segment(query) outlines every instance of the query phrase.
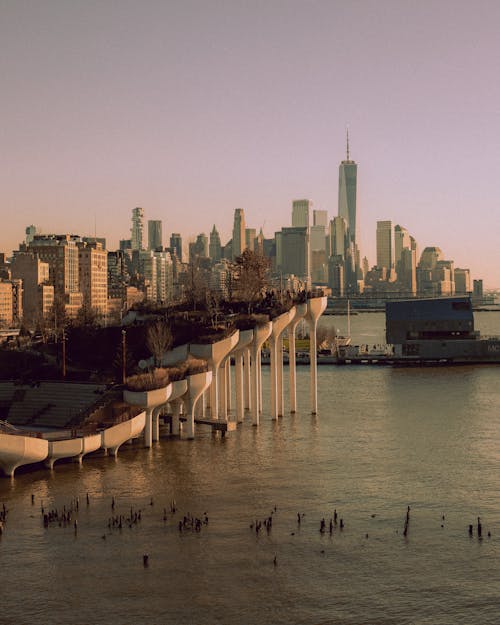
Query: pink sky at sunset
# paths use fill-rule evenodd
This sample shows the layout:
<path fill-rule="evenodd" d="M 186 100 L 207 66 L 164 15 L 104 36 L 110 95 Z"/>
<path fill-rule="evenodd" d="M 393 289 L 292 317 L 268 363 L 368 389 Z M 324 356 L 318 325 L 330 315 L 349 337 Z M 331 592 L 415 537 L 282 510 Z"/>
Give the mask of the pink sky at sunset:
<path fill-rule="evenodd" d="M 0 250 L 9 253 L 23 240 L 25 227 L 33 223 L 46 232 L 94 233 L 107 238 L 110 250 L 130 234 L 131 208 L 142 205 L 146 219 L 162 219 L 165 244 L 172 231 L 181 233 L 186 240 L 217 225 L 225 244 L 231 233 L 234 208 L 244 207 L 248 227 L 263 228 L 266 237 L 290 223 L 292 199 L 311 198 L 315 208 L 328 210 L 330 219 L 337 214 L 338 164 L 345 156 L 345 127 L 350 126 L 351 156 L 358 164 L 358 221 L 361 253 L 374 265 L 376 220 L 389 219 L 406 227 L 422 248 L 436 245 L 459 267 L 470 267 L 473 278 L 483 278 L 486 287 L 500 287 L 500 263 L 498 193 L 500 165 L 500 45 L 497 32 L 500 21 L 500 4 L 495 1 L 284 1 L 130 1 L 5 0 L 0 3 L 1 79 L 0 203 L 2 215 Z"/>

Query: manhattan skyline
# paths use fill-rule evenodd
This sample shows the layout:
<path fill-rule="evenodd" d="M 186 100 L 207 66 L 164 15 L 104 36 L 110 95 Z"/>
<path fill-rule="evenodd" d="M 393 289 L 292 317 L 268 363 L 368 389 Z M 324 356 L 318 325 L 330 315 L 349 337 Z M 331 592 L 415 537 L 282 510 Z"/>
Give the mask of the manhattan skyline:
<path fill-rule="evenodd" d="M 54 1 L 38 5 L 4 3 L 1 9 L 0 32 L 3 42 L 0 69 L 6 96 L 2 102 L 1 206 L 5 224 L 0 233 L 0 251 L 10 253 L 23 240 L 25 227 L 33 222 L 45 232 L 70 231 L 107 237 L 110 250 L 129 234 L 131 208 L 143 206 L 148 219 L 163 220 L 164 235 L 179 231 L 186 240 L 217 225 L 224 242 L 230 238 L 234 208 L 243 207 L 248 224 L 270 236 L 289 222 L 292 199 L 311 198 L 315 209 L 328 210 L 329 220 L 338 214 L 338 164 L 345 159 L 345 127 L 350 126 L 350 157 L 358 164 L 357 235 L 361 252 L 374 264 L 376 220 L 391 220 L 409 229 L 421 247 L 435 245 L 491 288 L 500 286 L 499 272 L 497 187 L 500 86 L 494 81 L 500 50 L 495 33 L 500 11 L 495 2 L 430 2 L 417 6 L 409 2 L 253 2 L 121 3 L 119 7 L 109 2 L 77 4 Z"/>

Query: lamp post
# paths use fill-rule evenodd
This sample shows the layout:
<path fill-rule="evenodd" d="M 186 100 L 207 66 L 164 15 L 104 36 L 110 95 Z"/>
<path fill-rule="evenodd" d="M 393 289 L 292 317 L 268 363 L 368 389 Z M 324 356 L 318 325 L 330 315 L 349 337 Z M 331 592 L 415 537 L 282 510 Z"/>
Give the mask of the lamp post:
<path fill-rule="evenodd" d="M 125 384 L 126 378 L 126 330 L 122 328 L 122 384 Z"/>
<path fill-rule="evenodd" d="M 62 377 L 65 378 L 66 376 L 66 338 L 65 331 L 63 328 L 62 335 Z"/>

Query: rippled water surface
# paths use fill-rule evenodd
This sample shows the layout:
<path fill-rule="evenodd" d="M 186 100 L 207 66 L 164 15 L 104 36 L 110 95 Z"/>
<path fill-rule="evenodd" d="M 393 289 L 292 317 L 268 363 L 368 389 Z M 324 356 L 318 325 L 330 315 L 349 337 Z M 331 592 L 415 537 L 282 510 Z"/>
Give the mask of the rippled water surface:
<path fill-rule="evenodd" d="M 268 379 L 264 368 L 264 413 L 260 428 L 253 428 L 248 420 L 224 440 L 199 427 L 196 441 L 163 440 L 149 452 L 136 445 L 123 447 L 117 460 L 88 457 L 82 466 L 58 463 L 54 471 L 19 472 L 14 480 L 0 480 L 0 499 L 10 511 L 0 543 L 2 581 L 0 623 L 66 623 L 279 624 L 486 624 L 499 622 L 500 534 L 500 374 L 499 366 L 402 368 L 322 366 L 318 368 L 319 408 L 317 417 L 309 414 L 308 368 L 298 368 L 298 413 L 272 422 L 267 411 Z M 357 315 L 350 320 L 356 342 L 383 342 L 383 314 Z M 44 530 L 39 509 L 68 506 L 79 496 L 78 531 L 55 524 Z M 107 529 L 113 496 L 116 515 L 142 509 L 141 522 L 121 529 Z M 475 324 L 484 332 L 500 334 L 500 314 L 478 313 Z M 177 528 L 183 515 L 201 516 L 206 511 L 209 521 L 198 533 Z M 249 525 L 272 514 L 272 530 L 256 532 Z M 335 508 L 346 524 L 344 529 L 327 530 Z M 178 512 L 163 521 L 163 509 L 175 498 Z M 408 535 L 402 536 L 407 506 L 411 506 Z M 476 537 L 477 516 L 482 517 L 483 541 Z M 323 320 L 342 327 L 345 318 Z M 319 533 L 321 518 L 326 520 L 327 532 Z M 468 523 L 474 524 L 474 537 L 468 537 Z M 142 556 L 149 553 L 149 566 L 144 569 Z M 305 514 L 299 527 L 296 513 Z"/>

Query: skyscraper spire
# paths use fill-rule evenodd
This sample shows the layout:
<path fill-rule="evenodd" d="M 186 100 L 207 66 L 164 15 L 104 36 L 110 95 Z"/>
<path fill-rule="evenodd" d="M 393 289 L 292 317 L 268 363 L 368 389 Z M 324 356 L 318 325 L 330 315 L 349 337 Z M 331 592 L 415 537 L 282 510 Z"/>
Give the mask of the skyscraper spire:
<path fill-rule="evenodd" d="M 347 156 L 346 160 L 348 161 L 350 160 L 349 147 L 349 129 L 347 125 L 346 130 L 346 152 Z"/>

